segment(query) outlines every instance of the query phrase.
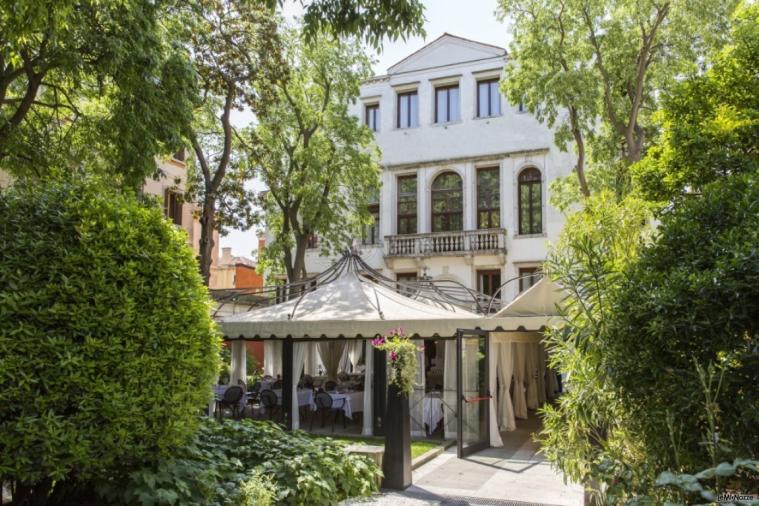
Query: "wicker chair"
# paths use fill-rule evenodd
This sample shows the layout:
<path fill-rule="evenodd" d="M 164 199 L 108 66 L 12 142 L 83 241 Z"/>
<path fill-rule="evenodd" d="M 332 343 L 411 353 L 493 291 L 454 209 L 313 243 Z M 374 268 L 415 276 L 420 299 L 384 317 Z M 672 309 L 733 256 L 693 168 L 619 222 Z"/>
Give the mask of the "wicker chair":
<path fill-rule="evenodd" d="M 343 409 L 345 403 L 345 399 L 340 399 L 336 401 L 326 392 L 317 392 L 314 399 L 317 409 L 312 414 L 310 422 L 310 430 L 312 430 L 314 418 L 321 412 L 322 424 L 323 428 L 325 424 L 325 416 L 332 414 L 332 432 L 334 432 L 337 415 L 342 413 L 343 427 L 344 429 L 346 425 L 346 420 L 345 413 Z"/>
<path fill-rule="evenodd" d="M 241 386 L 234 385 L 227 388 L 218 403 L 219 418 L 223 420 L 223 410 L 225 407 L 231 409 L 233 417 L 238 418 L 240 417 L 240 402 L 245 392 Z"/>

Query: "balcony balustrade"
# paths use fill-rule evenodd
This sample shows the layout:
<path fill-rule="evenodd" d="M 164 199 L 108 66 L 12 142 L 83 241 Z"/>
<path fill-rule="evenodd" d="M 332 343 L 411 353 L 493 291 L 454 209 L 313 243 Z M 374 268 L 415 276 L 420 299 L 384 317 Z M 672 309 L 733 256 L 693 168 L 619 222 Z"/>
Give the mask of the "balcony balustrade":
<path fill-rule="evenodd" d="M 487 229 L 413 234 L 385 236 L 385 257 L 391 257 L 461 256 L 471 254 L 483 254 L 504 253 L 506 249 L 506 229 L 500 228 L 496 229 Z"/>

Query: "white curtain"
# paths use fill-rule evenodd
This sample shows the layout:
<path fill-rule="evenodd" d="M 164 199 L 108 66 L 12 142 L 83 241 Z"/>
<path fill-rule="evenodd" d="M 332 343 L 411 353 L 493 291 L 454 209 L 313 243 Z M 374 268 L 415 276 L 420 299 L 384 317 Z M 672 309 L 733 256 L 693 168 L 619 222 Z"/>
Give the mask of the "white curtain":
<path fill-rule="evenodd" d="M 360 360 L 362 352 L 362 348 L 364 347 L 364 340 L 354 340 L 349 343 L 348 350 L 348 356 L 351 367 L 351 372 L 355 372 Z"/>
<path fill-rule="evenodd" d="M 516 429 L 514 410 L 510 393 L 510 388 L 514 371 L 514 344 L 510 342 L 498 344 L 498 382 L 499 386 L 498 407 L 498 424 L 501 431 L 512 431 Z"/>
<path fill-rule="evenodd" d="M 239 339 L 231 342 L 231 361 L 230 368 L 231 366 L 230 385 L 237 385 L 239 380 L 246 381 L 247 358 L 246 349 L 246 345 L 244 340 Z"/>
<path fill-rule="evenodd" d="M 303 343 L 306 347 L 305 359 L 304 364 L 304 373 L 308 375 L 313 376 L 317 374 L 319 361 L 316 350 L 316 345 L 313 343 L 307 342 L 309 343 Z"/>
<path fill-rule="evenodd" d="M 494 345 L 492 337 L 488 337 L 489 341 L 489 390 L 491 395 L 489 411 L 489 419 L 490 433 L 489 437 L 491 446 L 495 447 L 499 447 L 503 446 L 498 427 L 496 407 L 497 405 L 496 393 L 497 387 L 497 364 L 498 360 L 497 347 Z"/>
<path fill-rule="evenodd" d="M 373 436 L 373 379 L 374 375 L 373 350 L 371 340 L 364 340 L 365 352 L 364 390 L 363 409 L 363 425 L 362 436 Z"/>
<path fill-rule="evenodd" d="M 546 390 L 546 359 L 544 347 L 542 343 L 537 343 L 536 352 L 538 366 L 537 377 L 537 383 L 538 401 L 540 406 L 544 405 L 547 399 Z"/>
<path fill-rule="evenodd" d="M 293 344 L 293 360 L 292 395 L 292 426 L 293 430 L 299 429 L 299 403 L 297 386 L 304 368 L 304 365 L 308 343 L 299 343 L 297 342 Z"/>
<path fill-rule="evenodd" d="M 514 387 L 512 393 L 512 399 L 515 416 L 516 418 L 525 419 L 528 417 L 527 410 L 527 403 L 525 395 L 525 383 L 526 363 L 525 365 L 527 343 L 515 343 L 513 348 L 514 354 Z"/>
<path fill-rule="evenodd" d="M 425 437 L 424 418 L 424 414 L 423 410 L 425 393 L 424 348 L 422 340 L 411 340 L 417 347 L 417 362 L 416 377 L 414 383 L 414 389 L 409 398 L 411 425 L 410 429 L 412 437 Z"/>
<path fill-rule="evenodd" d="M 335 340 L 337 341 L 325 342 L 319 342 L 317 345 L 318 352 L 322 363 L 323 363 L 326 370 L 326 374 L 329 380 L 336 380 L 341 358 L 346 344 L 344 340 Z"/>
<path fill-rule="evenodd" d="M 265 341 L 264 346 L 264 374 L 276 378 L 277 376 L 282 374 L 282 341 L 273 339 Z"/>
<path fill-rule="evenodd" d="M 350 372 L 350 368 L 349 351 L 351 347 L 352 343 L 350 342 L 346 342 L 340 359 L 338 368 L 336 373 L 346 372 Z"/>
<path fill-rule="evenodd" d="M 526 352 L 526 363 L 527 369 L 526 373 L 527 391 L 527 408 L 533 410 L 538 408 L 538 395 L 537 372 L 538 367 L 537 360 L 537 345 L 533 343 L 525 344 Z"/>
<path fill-rule="evenodd" d="M 456 356 L 457 358 L 456 340 L 446 340 L 445 343 L 443 360 L 444 372 L 444 390 L 443 394 L 444 410 L 444 435 L 445 439 L 457 439 L 457 423 L 456 419 L 457 401 Z"/>

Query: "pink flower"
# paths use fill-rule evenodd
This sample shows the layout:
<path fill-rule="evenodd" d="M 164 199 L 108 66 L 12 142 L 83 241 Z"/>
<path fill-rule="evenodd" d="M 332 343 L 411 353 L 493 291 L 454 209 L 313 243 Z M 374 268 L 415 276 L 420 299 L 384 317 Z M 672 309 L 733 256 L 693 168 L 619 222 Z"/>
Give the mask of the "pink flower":
<path fill-rule="evenodd" d="M 376 347 L 380 346 L 385 343 L 385 338 L 381 336 L 372 340 L 372 344 L 375 348 Z"/>
<path fill-rule="evenodd" d="M 390 356 L 391 361 L 396 361 L 398 355 L 396 351 L 391 351 Z"/>

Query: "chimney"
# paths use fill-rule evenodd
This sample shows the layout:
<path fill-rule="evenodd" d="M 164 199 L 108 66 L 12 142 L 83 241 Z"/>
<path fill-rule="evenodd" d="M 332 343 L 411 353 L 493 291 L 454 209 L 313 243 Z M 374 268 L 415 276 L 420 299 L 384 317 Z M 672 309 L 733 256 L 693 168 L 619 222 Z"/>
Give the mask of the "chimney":
<path fill-rule="evenodd" d="M 223 248 L 222 249 L 222 256 L 220 264 L 224 265 L 231 264 L 232 262 L 232 248 L 230 247 L 225 247 Z"/>

